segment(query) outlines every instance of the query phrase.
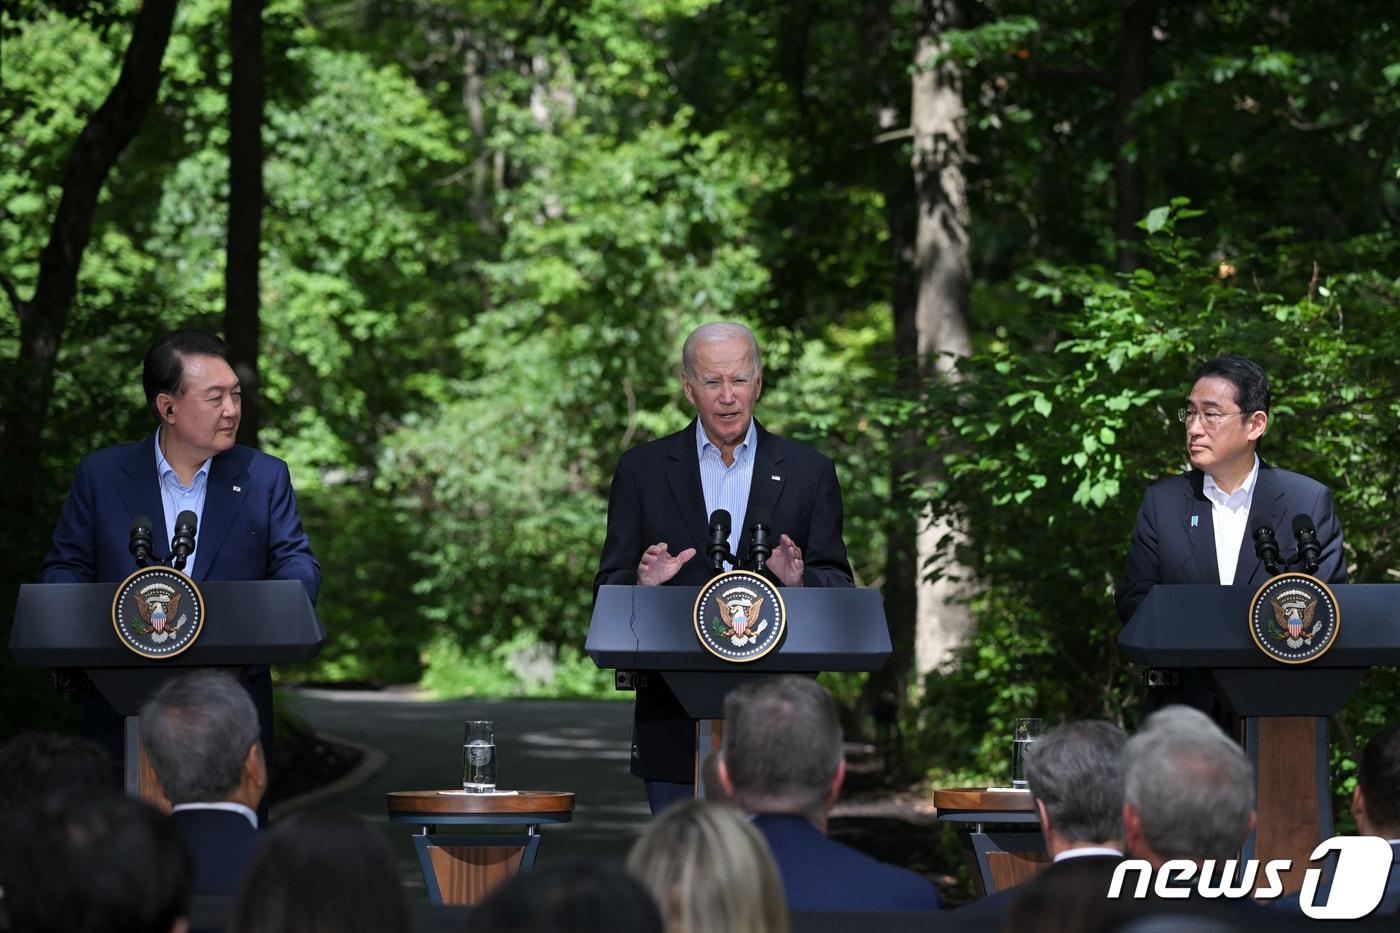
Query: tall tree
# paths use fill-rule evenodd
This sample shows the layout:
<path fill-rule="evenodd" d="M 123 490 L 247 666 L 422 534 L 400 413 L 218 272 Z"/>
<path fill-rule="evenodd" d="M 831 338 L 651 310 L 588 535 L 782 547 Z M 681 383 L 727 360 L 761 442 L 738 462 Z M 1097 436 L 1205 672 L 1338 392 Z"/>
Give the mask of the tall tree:
<path fill-rule="evenodd" d="M 228 23 L 231 67 L 229 90 L 229 197 L 224 326 L 232 365 L 242 383 L 243 409 L 238 438 L 242 443 L 257 447 L 260 427 L 258 360 L 260 327 L 260 277 L 261 229 L 264 194 L 262 173 L 263 157 L 261 137 L 264 107 L 262 29 L 263 0 L 231 0 Z"/>

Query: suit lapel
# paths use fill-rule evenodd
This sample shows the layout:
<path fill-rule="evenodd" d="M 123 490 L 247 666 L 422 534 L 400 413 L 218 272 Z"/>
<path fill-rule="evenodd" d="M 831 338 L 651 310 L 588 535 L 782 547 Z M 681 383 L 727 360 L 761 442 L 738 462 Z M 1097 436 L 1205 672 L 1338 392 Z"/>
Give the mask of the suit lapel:
<path fill-rule="evenodd" d="M 250 493 L 251 482 L 247 467 L 251 457 L 251 449 L 235 447 L 214 457 L 210 469 L 203 512 L 198 533 L 197 564 L 194 575 L 197 580 L 205 580 L 215 561 L 235 517 Z"/>
<path fill-rule="evenodd" d="M 744 521 L 745 525 L 739 538 L 738 555 L 742 560 L 748 553 L 751 543 L 750 525 L 752 516 L 760 509 L 765 509 L 771 517 L 775 512 L 787 480 L 786 474 L 781 465 L 785 458 L 773 435 L 756 423 L 756 450 L 749 494 Z M 776 541 L 770 541 L 772 545 L 776 546 Z"/>
<path fill-rule="evenodd" d="M 692 540 L 683 547 L 681 542 L 667 542 L 671 553 L 675 554 L 689 546 L 695 547 L 700 554 L 704 555 L 708 537 L 708 517 L 705 512 L 704 495 L 700 475 L 693 420 L 690 427 L 677 434 L 669 452 L 670 463 L 667 469 L 667 480 L 676 503 L 678 514 L 682 516 L 687 532 Z"/>
<path fill-rule="evenodd" d="M 1213 525 L 1212 505 L 1203 492 L 1203 482 L 1204 474 L 1197 470 L 1188 472 L 1188 485 L 1182 517 L 1184 534 L 1196 566 L 1196 577 L 1204 582 L 1220 583 L 1220 577 Z"/>
<path fill-rule="evenodd" d="M 1234 579 L 1235 584 L 1262 584 L 1267 577 L 1267 570 L 1255 552 L 1250 535 L 1258 516 L 1267 516 L 1278 540 L 1281 556 L 1285 557 L 1282 530 L 1287 506 L 1282 486 L 1275 481 L 1275 471 L 1261 461 L 1245 533 L 1241 546 Z"/>
<path fill-rule="evenodd" d="M 137 444 L 132 456 L 123 464 L 122 473 L 117 479 L 118 493 L 130 518 L 143 515 L 151 519 L 155 540 L 153 544 L 158 557 L 169 553 L 171 529 L 165 527 L 164 509 L 154 453 L 154 438 Z"/>

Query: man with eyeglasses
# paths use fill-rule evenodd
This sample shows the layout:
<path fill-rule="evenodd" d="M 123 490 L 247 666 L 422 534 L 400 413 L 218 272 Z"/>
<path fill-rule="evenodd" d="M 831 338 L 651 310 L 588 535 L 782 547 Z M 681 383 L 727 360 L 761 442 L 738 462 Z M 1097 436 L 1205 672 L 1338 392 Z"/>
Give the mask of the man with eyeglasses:
<path fill-rule="evenodd" d="M 1239 584 L 1259 587 L 1270 576 L 1249 540 L 1250 530 L 1262 516 L 1268 519 L 1286 562 L 1297 559 L 1291 522 L 1295 515 L 1310 515 L 1316 526 L 1322 553 L 1316 576 L 1329 583 L 1346 582 L 1346 569 L 1342 549 L 1342 530 L 1333 509 L 1330 490 L 1311 478 L 1266 464 L 1255 451 L 1268 426 L 1271 394 L 1265 374 L 1257 364 L 1239 355 L 1224 355 L 1203 363 L 1196 371 L 1192 391 L 1177 417 L 1184 423 L 1190 471 L 1160 481 L 1148 488 L 1139 510 L 1123 579 L 1114 594 L 1120 621 L 1127 623 L 1154 584 Z M 1178 684 L 1163 684 L 1149 688 L 1148 709 L 1179 701 L 1210 713 L 1216 700 L 1208 672 L 1183 671 Z"/>

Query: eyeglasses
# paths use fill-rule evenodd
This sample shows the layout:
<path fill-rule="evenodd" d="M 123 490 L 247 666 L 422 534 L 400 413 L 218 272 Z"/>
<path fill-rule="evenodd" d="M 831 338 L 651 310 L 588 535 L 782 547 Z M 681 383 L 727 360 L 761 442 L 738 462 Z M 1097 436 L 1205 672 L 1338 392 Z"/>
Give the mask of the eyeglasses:
<path fill-rule="evenodd" d="M 1206 427 L 1210 429 L 1216 428 L 1228 417 L 1248 414 L 1243 411 L 1224 412 L 1212 411 L 1203 412 L 1192 409 L 1183 408 L 1177 411 L 1177 418 L 1182 423 L 1188 425 L 1195 419 L 1199 418 Z"/>

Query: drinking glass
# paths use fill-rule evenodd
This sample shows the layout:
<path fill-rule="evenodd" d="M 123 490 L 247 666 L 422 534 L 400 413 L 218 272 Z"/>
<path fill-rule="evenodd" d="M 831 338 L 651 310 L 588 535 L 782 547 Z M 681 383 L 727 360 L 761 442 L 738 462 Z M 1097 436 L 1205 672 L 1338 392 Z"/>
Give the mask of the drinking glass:
<path fill-rule="evenodd" d="M 1019 718 L 1014 721 L 1013 734 L 1012 787 L 1016 789 L 1028 789 L 1029 785 L 1025 775 L 1025 761 L 1028 748 L 1040 737 L 1042 723 L 1040 718 Z"/>
<path fill-rule="evenodd" d="M 466 793 L 493 793 L 496 788 L 496 748 L 492 721 L 474 720 L 465 722 L 463 753 L 463 788 Z"/>

